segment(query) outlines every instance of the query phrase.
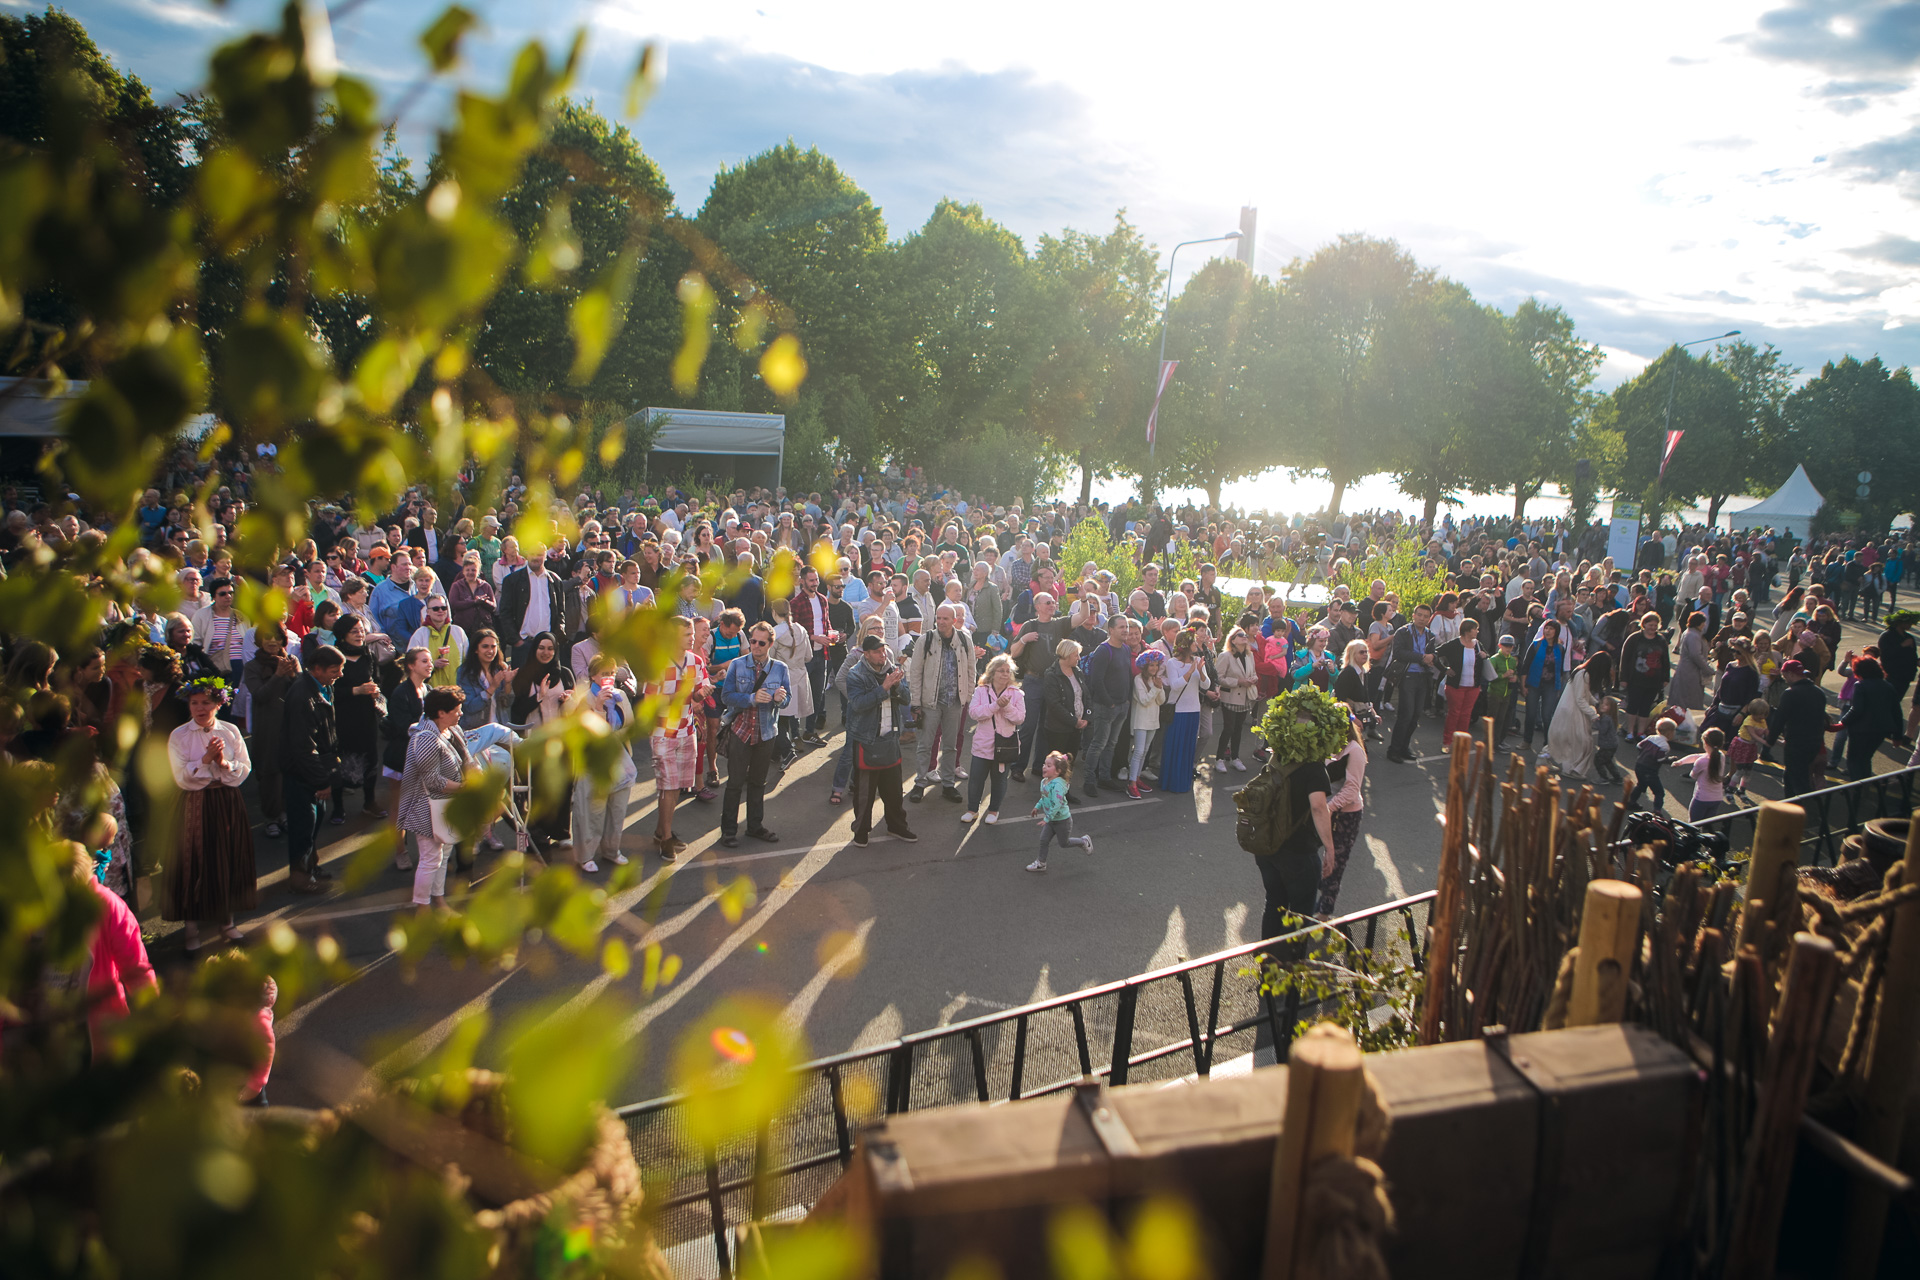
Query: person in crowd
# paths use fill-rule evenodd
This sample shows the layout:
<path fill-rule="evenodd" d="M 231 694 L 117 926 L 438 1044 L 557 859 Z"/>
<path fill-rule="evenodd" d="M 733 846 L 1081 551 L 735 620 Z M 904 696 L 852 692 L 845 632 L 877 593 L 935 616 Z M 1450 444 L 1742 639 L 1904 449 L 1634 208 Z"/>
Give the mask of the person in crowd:
<path fill-rule="evenodd" d="M 937 786 L 947 800 L 958 803 L 962 800 L 956 781 L 957 760 L 954 745 L 960 738 L 971 693 L 977 683 L 975 646 L 956 605 L 949 602 L 938 605 L 934 613 L 935 627 L 914 640 L 907 657 L 911 701 L 917 717 L 918 778 L 907 798 L 917 804 Z M 939 749 L 937 772 L 933 758 Z"/>
<path fill-rule="evenodd" d="M 1023 755 L 1011 775 L 1011 781 L 1024 784 L 1027 760 L 1042 760 L 1046 749 L 1042 734 L 1046 715 L 1045 681 L 1047 673 L 1054 665 L 1053 655 L 1058 645 L 1067 638 L 1070 627 L 1066 619 L 1058 617 L 1055 598 L 1049 592 L 1042 591 L 1032 597 L 1032 616 L 1020 624 L 1008 651 L 1020 673 L 1027 714 L 1021 728 Z"/>
<path fill-rule="evenodd" d="M 1426 604 L 1415 606 L 1410 622 L 1394 631 L 1391 654 L 1392 672 L 1389 678 L 1398 682 L 1394 695 L 1396 715 L 1387 757 L 1393 763 L 1413 762 L 1413 734 L 1418 720 L 1429 701 L 1432 682 L 1439 673 L 1438 659 L 1429 629 L 1431 610 Z"/>
<path fill-rule="evenodd" d="M 1319 880 L 1314 914 L 1321 919 L 1332 919 L 1336 915 L 1337 901 L 1346 868 L 1359 831 L 1364 807 L 1362 791 L 1368 757 L 1358 720 L 1350 716 L 1348 741 L 1340 755 L 1328 764 L 1329 781 L 1335 788 L 1328 797 L 1332 847 L 1331 865 L 1324 867 Z M 1365 646 L 1365 641 L 1355 638 L 1348 644 Z"/>
<path fill-rule="evenodd" d="M 1040 792 L 1033 809 L 1041 834 L 1039 850 L 1034 861 L 1026 867 L 1029 872 L 1044 873 L 1048 868 L 1048 851 L 1056 838 L 1064 847 L 1076 845 L 1090 855 L 1094 849 L 1090 835 L 1073 835 L 1073 820 L 1070 798 L 1072 756 L 1068 752 L 1056 750 L 1049 753 L 1042 763 Z M 1078 647 L 1076 641 L 1069 639 L 1061 645 Z"/>
<path fill-rule="evenodd" d="M 1047 757 L 1062 756 L 1070 760 L 1078 756 L 1081 748 L 1081 736 L 1088 724 L 1085 689 L 1078 666 L 1082 651 L 1079 643 L 1070 637 L 1061 641 L 1055 650 L 1055 664 L 1045 677 L 1044 687 L 1047 704 Z M 1078 802 L 1069 791 L 1066 803 Z"/>
<path fill-rule="evenodd" d="M 1243 627 L 1236 625 L 1227 634 L 1226 644 L 1214 659 L 1214 677 L 1219 694 L 1219 709 L 1222 725 L 1216 748 L 1214 767 L 1216 772 L 1246 771 L 1241 755 L 1244 731 L 1259 689 L 1259 673 L 1255 664 L 1251 638 Z M 1352 643 L 1358 643 L 1364 652 L 1364 642 L 1356 639 Z"/>
<path fill-rule="evenodd" d="M 170 733 L 168 755 L 175 784 L 183 793 L 179 835 L 166 866 L 162 918 L 185 922 L 186 946 L 191 953 L 202 945 L 201 928 L 211 926 L 233 942 L 244 937 L 234 925 L 234 912 L 252 908 L 256 901 L 255 859 L 250 825 L 240 787 L 252 771 L 251 759 L 241 729 L 216 714 L 231 700 L 231 687 L 217 678 L 204 678 L 183 686 L 190 720 Z"/>
<path fill-rule="evenodd" d="M 967 714 L 973 727 L 966 807 L 960 822 L 971 825 L 978 815 L 983 794 L 990 795 L 984 821 L 989 825 L 997 824 L 1006 789 L 1008 774 L 1018 755 L 1018 728 L 1026 716 L 1024 694 L 1015 682 L 1013 662 L 1006 654 L 992 656 L 971 695 Z"/>
<path fill-rule="evenodd" d="M 1685 626 L 1680 636 L 1674 672 L 1668 691 L 1668 706 L 1702 713 L 1707 705 L 1706 689 L 1713 680 L 1714 673 L 1707 646 L 1709 619 L 1706 613 L 1697 610 L 1687 615 Z"/>
<path fill-rule="evenodd" d="M 1693 781 L 1693 791 L 1689 804 L 1688 821 L 1696 824 L 1719 814 L 1725 806 L 1725 791 L 1731 766 L 1726 749 L 1726 736 L 1720 728 L 1711 727 L 1704 730 L 1701 736 L 1703 751 L 1674 760 L 1674 766 L 1689 771 Z"/>
<path fill-rule="evenodd" d="M 578 779 L 573 789 L 575 850 L 581 872 L 592 874 L 599 872 L 598 859 L 604 855 L 614 866 L 626 865 L 629 860 L 620 847 L 631 793 L 638 774 L 631 753 L 624 749 L 617 754 L 612 778 L 604 784 L 593 778 Z M 616 683 L 616 661 L 609 655 L 599 653 L 590 662 L 587 680 L 575 684 L 570 700 L 597 715 L 614 735 L 623 735 L 635 722 L 631 701 Z"/>
<path fill-rule="evenodd" d="M 1770 713 L 1767 747 L 1785 737 L 1783 761 L 1783 798 L 1789 799 L 1814 789 L 1812 772 L 1815 759 L 1825 749 L 1825 737 L 1829 721 L 1826 697 L 1816 680 L 1811 678 L 1805 665 L 1797 659 L 1789 659 L 1781 665 L 1781 676 L 1786 686 L 1780 702 Z"/>
<path fill-rule="evenodd" d="M 275 621 L 255 628 L 254 653 L 243 665 L 240 675 L 249 695 L 249 731 L 253 771 L 259 803 L 265 822 L 264 835 L 275 838 L 282 836 L 287 814 L 281 760 L 285 699 L 302 670 L 298 661 L 289 651 L 289 633 L 284 625 Z"/>
<path fill-rule="evenodd" d="M 792 617 L 792 601 L 776 598 L 768 603 L 773 630 L 772 655 L 791 675 L 791 697 L 779 710 L 780 730 L 774 751 L 775 759 L 784 767 L 791 765 L 802 745 L 812 745 L 805 731 L 812 718 L 814 707 L 810 665 L 814 656 L 813 639 L 807 628 Z"/>
<path fill-rule="evenodd" d="M 887 830 L 898 839 L 910 842 L 919 839 L 906 822 L 901 787 L 902 760 L 900 735 L 910 702 L 903 683 L 906 672 L 892 661 L 882 638 L 870 635 L 861 640 L 862 661 L 848 674 L 848 734 L 855 745 L 852 843 L 866 848 L 870 838 L 873 805 L 877 795 L 882 803 Z"/>
<path fill-rule="evenodd" d="M 332 826 L 344 823 L 347 789 L 357 786 L 362 790 L 363 811 L 376 819 L 387 819 L 389 812 L 377 806 L 376 793 L 381 767 L 379 732 L 385 700 L 377 678 L 378 656 L 369 643 L 364 623 L 355 617 L 345 625 L 336 648 L 346 657 L 342 683 L 338 689 L 337 721 L 340 757 L 334 776 Z"/>
<path fill-rule="evenodd" d="M 1493 680 L 1490 660 L 1479 644 L 1479 622 L 1469 617 L 1455 620 L 1455 637 L 1440 644 L 1437 655 L 1446 697 L 1446 713 L 1441 751 L 1451 750 L 1456 732 L 1472 732 L 1473 712 Z"/>
<path fill-rule="evenodd" d="M 1660 614 L 1650 611 L 1640 617 L 1637 630 L 1625 637 L 1621 647 L 1620 662 L 1627 733 L 1638 737 L 1651 730 L 1652 712 L 1674 675 L 1667 642 L 1661 632 Z"/>
<path fill-rule="evenodd" d="M 478 551 L 470 551 L 461 562 L 459 573 L 450 583 L 447 594 L 451 622 L 464 638 L 470 638 L 482 630 L 495 629 L 497 616 L 497 598 L 494 586 L 484 575 L 481 557 Z"/>
<path fill-rule="evenodd" d="M 687 844 L 673 833 L 674 812 L 680 795 L 695 791 L 699 784 L 697 707 L 712 691 L 704 665 L 692 651 L 694 629 L 691 620 L 676 618 L 673 624 L 674 651 L 656 678 L 645 684 L 642 700 L 660 706 L 658 717 L 650 727 L 650 748 L 656 787 L 656 825 L 652 836 L 662 861 L 671 863 Z"/>
<path fill-rule="evenodd" d="M 1166 703 L 1173 708 L 1172 717 L 1165 727 L 1165 740 L 1161 749 L 1159 788 L 1166 793 L 1190 794 L 1194 785 L 1201 696 L 1211 685 L 1203 654 L 1196 654 L 1197 643 L 1205 634 L 1205 627 L 1189 626 L 1176 634 L 1172 652 L 1165 662 Z"/>
<path fill-rule="evenodd" d="M 1521 660 L 1521 679 L 1527 702 L 1526 718 L 1523 733 L 1524 750 L 1531 752 L 1536 731 L 1546 737 L 1564 689 L 1563 676 L 1564 647 L 1558 621 L 1546 619 Z"/>
<path fill-rule="evenodd" d="M 729 766 L 721 813 L 721 844 L 731 849 L 739 844 L 737 820 L 741 798 L 746 800 L 747 836 L 773 844 L 779 837 L 764 825 L 766 783 L 776 739 L 779 712 L 792 698 L 792 675 L 783 663 L 771 657 L 774 627 L 762 620 L 749 628 L 745 656 L 730 663 L 722 680 L 721 700 L 727 711 L 720 731 Z"/>
<path fill-rule="evenodd" d="M 427 683 L 436 687 L 453 687 L 457 682 L 457 668 L 465 657 L 469 642 L 467 634 L 456 624 L 451 621 L 449 605 L 446 596 L 433 594 L 425 601 L 421 625 L 411 633 L 406 648 L 411 649 L 417 647 L 426 649 L 432 659 Z"/>
<path fill-rule="evenodd" d="M 283 714 L 281 760 L 287 809 L 289 883 L 296 893 L 322 893 L 331 875 L 318 865 L 316 841 L 328 791 L 335 789 L 342 763 L 336 719 L 335 690 L 347 664 L 341 649 L 323 645 L 310 656 L 304 673 L 289 687 Z"/>
<path fill-rule="evenodd" d="M 387 709 L 382 726 L 384 745 L 381 760 L 381 775 L 391 782 L 389 811 L 397 809 L 412 728 L 422 718 L 425 694 L 430 685 L 434 656 L 426 647 L 414 646 L 405 651 L 400 663 L 400 678 L 386 696 Z M 402 871 L 413 870 L 414 862 L 407 854 L 404 834 L 408 828 L 401 827 L 402 835 L 395 852 L 395 866 Z"/>
<path fill-rule="evenodd" d="M 575 683 L 571 669 L 560 657 L 559 642 L 551 632 L 542 631 L 528 638 L 523 656 L 506 688 L 510 691 L 509 725 L 517 731 L 532 731 L 559 719 Z M 565 764 L 546 758 L 538 764 L 534 779 L 536 798 L 527 824 L 534 848 L 544 859 L 554 852 L 571 853 L 574 847 L 570 831 L 573 778 L 565 775 Z M 559 770 L 560 775 L 542 774 L 539 770 Z"/>
<path fill-rule="evenodd" d="M 1855 659 L 1852 672 L 1855 682 L 1851 703 L 1841 721 L 1846 737 L 1846 765 L 1849 781 L 1872 777 L 1874 760 L 1882 743 L 1900 733 L 1902 727 L 1898 697 L 1891 683 L 1885 679 L 1881 663 L 1871 656 Z"/>
<path fill-rule="evenodd" d="M 509 710 L 510 692 L 503 694 L 514 673 L 505 660 L 498 636 L 491 629 L 482 629 L 474 634 L 471 647 L 455 671 L 456 685 L 463 693 L 460 727 L 464 730 L 475 729 L 487 724 L 505 722 Z"/>
<path fill-rule="evenodd" d="M 1600 703 L 1613 686 L 1613 654 L 1603 649 L 1595 652 L 1572 672 L 1549 725 L 1546 742 L 1548 754 L 1568 779 L 1591 782 L 1595 777 L 1595 758 L 1598 747 L 1597 725 L 1600 714 Z"/>
<path fill-rule="evenodd" d="M 459 726 L 465 693 L 458 687 L 424 687 L 420 716 L 406 733 L 402 774 L 395 809 L 399 831 L 415 837 L 419 853 L 413 876 L 412 902 L 419 907 L 445 902 L 447 869 L 458 837 L 447 820 L 447 805 L 475 766 Z"/>

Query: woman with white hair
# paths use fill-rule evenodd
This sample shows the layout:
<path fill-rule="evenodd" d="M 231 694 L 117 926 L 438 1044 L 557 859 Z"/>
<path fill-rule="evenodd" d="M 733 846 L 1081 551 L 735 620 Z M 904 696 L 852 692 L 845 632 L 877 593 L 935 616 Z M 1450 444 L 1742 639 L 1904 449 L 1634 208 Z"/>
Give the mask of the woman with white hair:
<path fill-rule="evenodd" d="M 968 715 L 972 724 L 971 745 L 972 765 L 968 775 L 967 805 L 959 821 L 972 824 L 979 812 L 982 796 L 991 783 L 985 820 L 989 825 L 997 823 L 1007 784 L 1008 771 L 1019 754 L 1018 727 L 1024 722 L 1026 711 L 1023 693 L 1016 679 L 1012 659 L 1002 653 L 989 660 L 969 701 Z"/>

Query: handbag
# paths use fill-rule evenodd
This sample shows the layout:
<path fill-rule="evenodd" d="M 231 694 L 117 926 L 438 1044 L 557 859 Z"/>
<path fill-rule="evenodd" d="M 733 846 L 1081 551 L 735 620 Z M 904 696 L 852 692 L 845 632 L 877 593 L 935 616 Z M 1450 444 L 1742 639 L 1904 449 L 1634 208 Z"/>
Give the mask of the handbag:
<path fill-rule="evenodd" d="M 898 734 L 894 734 L 873 744 L 856 744 L 856 763 L 858 768 L 865 770 L 881 770 L 898 766 L 903 761 Z"/>
<path fill-rule="evenodd" d="M 452 797 L 429 797 L 428 802 L 432 837 L 436 842 L 447 845 L 459 843 L 459 836 L 453 829 L 447 818 L 447 810 Z"/>
<path fill-rule="evenodd" d="M 996 732 L 994 736 L 993 762 L 1009 764 L 1017 762 L 1021 756 L 1018 733 L 1002 735 Z"/>

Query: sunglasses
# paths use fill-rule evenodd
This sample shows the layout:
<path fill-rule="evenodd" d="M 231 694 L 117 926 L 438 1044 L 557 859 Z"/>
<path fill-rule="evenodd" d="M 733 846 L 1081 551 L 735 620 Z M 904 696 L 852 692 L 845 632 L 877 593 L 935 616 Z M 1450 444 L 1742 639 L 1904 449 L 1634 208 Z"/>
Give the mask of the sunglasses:
<path fill-rule="evenodd" d="M 769 641 L 763 638 L 754 638 L 749 642 L 751 647 L 757 648 L 768 647 Z"/>

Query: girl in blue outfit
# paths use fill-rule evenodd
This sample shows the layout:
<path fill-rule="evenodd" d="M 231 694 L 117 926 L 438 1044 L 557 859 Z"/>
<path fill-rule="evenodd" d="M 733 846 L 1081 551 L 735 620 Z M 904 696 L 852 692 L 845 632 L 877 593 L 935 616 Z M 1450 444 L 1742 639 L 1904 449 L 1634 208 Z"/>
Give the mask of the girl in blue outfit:
<path fill-rule="evenodd" d="M 1090 854 L 1092 850 L 1091 837 L 1072 835 L 1072 813 L 1067 801 L 1070 782 L 1071 756 L 1057 751 L 1047 755 L 1042 767 L 1040 795 L 1033 810 L 1042 834 L 1037 858 L 1025 868 L 1030 872 L 1046 872 L 1049 847 L 1057 836 L 1062 846 L 1077 845 Z"/>

